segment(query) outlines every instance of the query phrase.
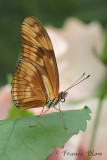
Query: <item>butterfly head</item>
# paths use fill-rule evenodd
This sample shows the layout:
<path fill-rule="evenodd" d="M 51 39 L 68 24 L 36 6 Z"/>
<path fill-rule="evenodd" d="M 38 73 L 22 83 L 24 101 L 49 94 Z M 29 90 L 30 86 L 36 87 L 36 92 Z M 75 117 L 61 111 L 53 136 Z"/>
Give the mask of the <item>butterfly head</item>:
<path fill-rule="evenodd" d="M 59 97 L 61 102 L 65 102 L 65 99 L 67 95 L 67 92 L 63 92 L 63 90 L 59 95 Z"/>

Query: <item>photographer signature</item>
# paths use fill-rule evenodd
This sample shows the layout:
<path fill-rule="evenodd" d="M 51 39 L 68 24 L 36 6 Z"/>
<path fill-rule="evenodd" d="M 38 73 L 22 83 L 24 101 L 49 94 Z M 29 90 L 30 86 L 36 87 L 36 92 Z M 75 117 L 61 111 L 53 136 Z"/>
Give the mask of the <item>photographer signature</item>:
<path fill-rule="evenodd" d="M 78 152 L 72 152 L 71 150 L 71 152 L 67 150 L 62 150 L 64 151 L 56 151 L 56 154 L 60 154 L 60 153 L 64 155 L 62 156 L 82 156 L 80 157 L 88 155 L 86 156 L 93 156 L 91 157 L 96 156 L 102 157 L 100 156 L 102 156 L 102 152 L 95 152 L 94 150 L 92 151 L 90 150 L 86 152 L 80 152 L 76 153 Z"/>

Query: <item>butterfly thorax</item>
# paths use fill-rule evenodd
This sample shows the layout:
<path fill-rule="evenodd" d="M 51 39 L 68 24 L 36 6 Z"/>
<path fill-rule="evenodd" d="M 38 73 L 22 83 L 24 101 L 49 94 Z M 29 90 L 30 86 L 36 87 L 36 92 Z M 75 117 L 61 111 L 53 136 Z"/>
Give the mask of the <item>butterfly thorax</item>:
<path fill-rule="evenodd" d="M 63 92 L 59 93 L 58 97 L 56 97 L 52 100 L 51 101 L 48 97 L 46 100 L 46 105 L 48 108 L 53 107 L 55 107 L 61 100 L 61 102 L 65 102 L 65 97 L 67 96 L 67 92 L 65 92 L 61 91 Z"/>

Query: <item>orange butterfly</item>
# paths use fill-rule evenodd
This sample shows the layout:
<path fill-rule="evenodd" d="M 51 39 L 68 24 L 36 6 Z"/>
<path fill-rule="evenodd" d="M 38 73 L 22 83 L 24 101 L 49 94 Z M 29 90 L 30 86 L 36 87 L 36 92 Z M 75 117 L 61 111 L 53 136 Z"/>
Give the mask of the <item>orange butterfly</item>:
<path fill-rule="evenodd" d="M 12 94 L 13 100 L 16 106 L 20 109 L 25 109 L 32 108 L 43 107 L 46 105 L 48 108 L 42 115 L 40 122 L 35 125 L 34 126 L 38 125 L 41 121 L 43 117 L 44 114 L 48 111 L 50 107 L 55 107 L 61 100 L 61 102 L 65 101 L 65 96 L 66 98 L 67 92 L 67 90 L 73 87 L 73 86 L 78 84 L 76 82 L 81 83 L 77 81 L 85 74 L 83 74 L 73 85 L 69 87 L 66 91 L 59 93 L 59 78 L 57 65 L 54 52 L 51 41 L 49 37 L 47 32 L 43 26 L 36 18 L 32 17 L 27 17 L 23 22 L 21 30 L 21 40 L 22 44 L 21 51 L 21 58 L 18 65 L 17 70 L 14 76 L 12 83 Z M 59 109 L 55 108 L 60 111 L 62 121 L 63 123 L 62 112 L 59 106 Z M 66 128 L 64 124 L 62 125 Z M 89 77 L 89 76 L 85 78 L 85 79 Z"/>

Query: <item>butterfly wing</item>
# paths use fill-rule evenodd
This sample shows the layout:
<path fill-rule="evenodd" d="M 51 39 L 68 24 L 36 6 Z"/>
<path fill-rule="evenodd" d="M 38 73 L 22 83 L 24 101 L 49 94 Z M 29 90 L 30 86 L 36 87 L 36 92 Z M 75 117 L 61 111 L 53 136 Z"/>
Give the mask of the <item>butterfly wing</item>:
<path fill-rule="evenodd" d="M 46 97 L 47 95 L 45 91 L 45 88 L 42 81 L 38 71 L 32 64 L 26 61 L 20 61 L 17 68 L 17 72 L 15 73 L 14 78 L 12 84 L 12 89 L 13 101 L 15 102 L 16 106 L 22 109 L 37 107 L 41 107 L 45 105 L 46 103 Z"/>
<path fill-rule="evenodd" d="M 22 109 L 37 107 L 43 107 L 46 103 L 46 99 L 47 97 L 52 100 L 58 93 L 59 79 L 57 65 L 52 45 L 49 37 L 44 27 L 43 26 L 36 18 L 32 17 L 27 17 L 24 21 L 22 25 L 21 34 L 22 47 L 21 50 L 21 59 L 17 68 L 12 84 L 12 91 L 13 99 L 17 106 Z"/>

